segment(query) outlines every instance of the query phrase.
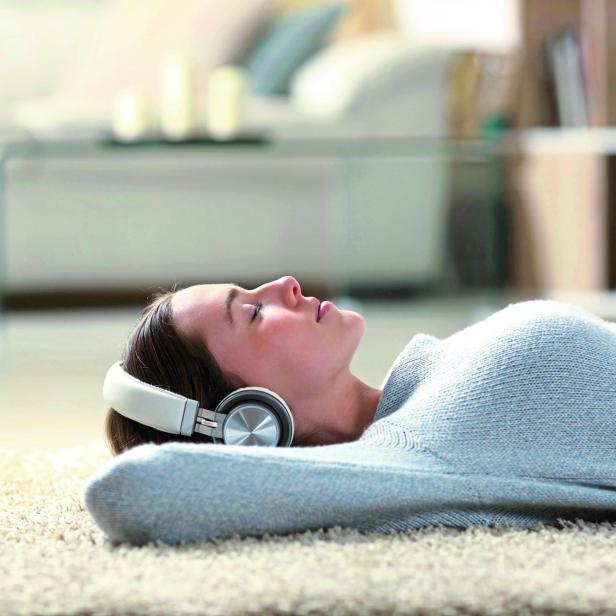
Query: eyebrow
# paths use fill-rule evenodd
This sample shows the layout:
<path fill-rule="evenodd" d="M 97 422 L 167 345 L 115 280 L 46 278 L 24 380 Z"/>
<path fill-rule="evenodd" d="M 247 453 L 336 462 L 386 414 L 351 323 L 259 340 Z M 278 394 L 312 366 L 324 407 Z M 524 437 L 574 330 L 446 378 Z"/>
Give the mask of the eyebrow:
<path fill-rule="evenodd" d="M 233 316 L 231 310 L 231 305 L 238 295 L 240 290 L 236 283 L 232 283 L 232 286 L 227 294 L 224 304 L 225 312 L 225 317 L 228 322 L 232 325 L 234 325 Z"/>

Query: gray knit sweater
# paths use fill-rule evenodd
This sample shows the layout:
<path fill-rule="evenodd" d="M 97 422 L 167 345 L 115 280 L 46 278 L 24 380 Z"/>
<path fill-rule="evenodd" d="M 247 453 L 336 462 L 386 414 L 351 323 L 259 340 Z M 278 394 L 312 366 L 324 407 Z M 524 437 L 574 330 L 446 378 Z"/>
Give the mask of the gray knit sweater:
<path fill-rule="evenodd" d="M 463 528 L 471 525 L 526 526 L 579 517 L 589 520 L 616 518 L 616 326 L 572 305 L 550 300 L 533 300 L 513 304 L 442 340 L 426 334 L 416 334 L 396 359 L 381 385 L 383 391 L 374 420 L 357 441 L 325 446 L 278 448 L 176 443 L 140 445 L 111 460 L 85 484 L 81 498 L 98 525 L 112 541 L 181 543 L 211 538 L 280 534 L 336 526 L 383 532 L 439 525 Z"/>

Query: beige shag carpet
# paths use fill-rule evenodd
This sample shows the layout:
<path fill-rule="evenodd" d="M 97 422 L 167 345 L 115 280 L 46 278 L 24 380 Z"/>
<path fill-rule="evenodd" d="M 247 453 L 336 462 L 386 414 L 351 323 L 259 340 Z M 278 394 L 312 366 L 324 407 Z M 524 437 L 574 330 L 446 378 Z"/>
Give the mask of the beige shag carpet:
<path fill-rule="evenodd" d="M 397 535 L 362 535 L 350 529 L 337 528 L 291 535 L 200 542 L 177 547 L 155 544 L 138 547 L 111 544 L 97 528 L 78 498 L 85 479 L 111 457 L 102 444 L 47 452 L 0 448 L 1 486 L 0 529 L 0 615 L 6 615 L 239 614 L 616 614 L 616 525 L 608 523 L 562 522 L 529 530 L 475 527 L 470 529 L 426 528 Z"/>

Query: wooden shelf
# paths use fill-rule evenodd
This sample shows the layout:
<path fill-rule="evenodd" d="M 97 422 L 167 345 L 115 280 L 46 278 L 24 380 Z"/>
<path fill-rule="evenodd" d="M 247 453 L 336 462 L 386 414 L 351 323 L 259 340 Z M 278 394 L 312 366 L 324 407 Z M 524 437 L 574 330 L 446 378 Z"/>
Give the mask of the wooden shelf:
<path fill-rule="evenodd" d="M 521 40 L 518 97 L 514 105 L 514 124 L 517 128 L 515 153 L 509 157 L 507 166 L 510 191 L 510 211 L 509 276 L 512 287 L 538 293 L 603 293 L 616 288 L 616 0 L 520 0 L 520 20 Z M 546 43 L 562 29 L 572 27 L 580 32 L 583 76 L 587 102 L 589 128 L 561 128 L 550 94 L 550 80 L 546 59 Z"/>
<path fill-rule="evenodd" d="M 525 152 L 542 153 L 573 152 L 577 153 L 584 152 L 589 154 L 606 155 L 616 155 L 616 127 L 570 128 L 549 128 L 542 127 L 517 132 L 517 141 L 521 150 Z"/>
<path fill-rule="evenodd" d="M 616 288 L 616 128 L 584 130 L 536 129 L 518 133 L 516 154 L 508 165 L 511 192 L 509 273 L 512 286 L 537 292 L 602 292 Z"/>
<path fill-rule="evenodd" d="M 612 0 L 522 0 L 520 5 L 521 51 L 521 70 L 519 86 L 519 98 L 516 105 L 515 124 L 520 129 L 543 126 L 557 126 L 557 121 L 550 107 L 548 93 L 548 77 L 544 59 L 544 45 L 549 38 L 563 27 L 572 26 L 579 27 L 587 45 L 590 69 L 586 74 L 591 93 L 590 100 L 591 126 L 616 126 L 616 2 Z"/>

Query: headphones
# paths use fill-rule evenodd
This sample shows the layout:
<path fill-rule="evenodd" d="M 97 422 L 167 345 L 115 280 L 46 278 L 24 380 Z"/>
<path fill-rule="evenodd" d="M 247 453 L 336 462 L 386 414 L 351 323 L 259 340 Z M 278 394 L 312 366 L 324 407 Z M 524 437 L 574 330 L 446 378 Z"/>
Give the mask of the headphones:
<path fill-rule="evenodd" d="M 146 383 L 127 373 L 120 362 L 116 362 L 108 369 L 103 386 L 103 399 L 115 410 L 124 416 L 145 425 L 168 433 L 189 436 L 196 432 L 210 436 L 214 443 L 237 445 L 290 447 L 294 433 L 294 421 L 289 408 L 282 398 L 271 390 L 260 387 L 247 387 L 238 389 L 229 394 L 219 403 L 214 411 L 200 408 L 197 401 Z"/>

